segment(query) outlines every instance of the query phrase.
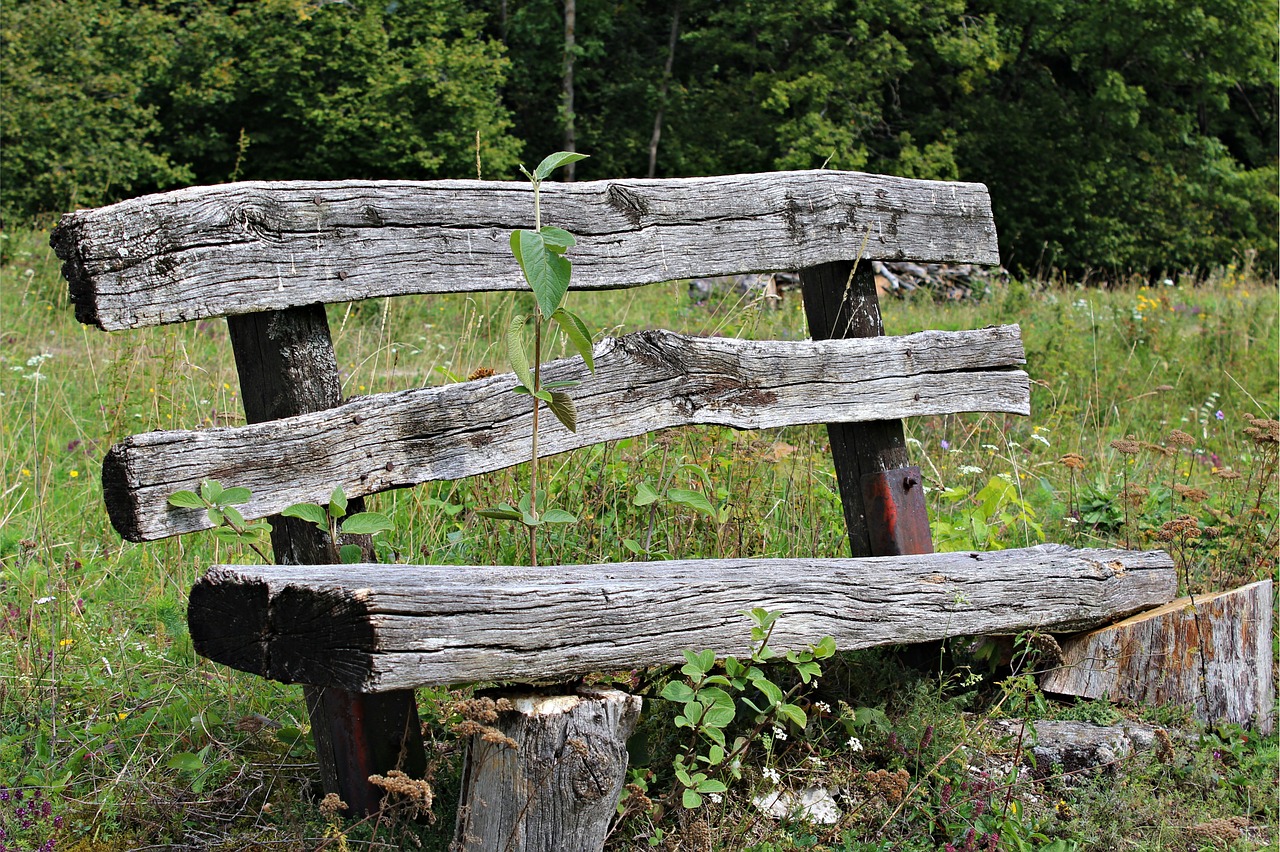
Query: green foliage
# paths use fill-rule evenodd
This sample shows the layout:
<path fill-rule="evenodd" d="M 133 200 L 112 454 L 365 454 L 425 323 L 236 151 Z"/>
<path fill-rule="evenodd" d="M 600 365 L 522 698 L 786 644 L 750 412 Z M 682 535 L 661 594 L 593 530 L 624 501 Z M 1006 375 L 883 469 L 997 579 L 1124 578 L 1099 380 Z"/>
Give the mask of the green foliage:
<path fill-rule="evenodd" d="M 941 552 L 959 550 L 993 550 L 1028 546 L 1045 542 L 1045 535 L 1034 510 L 1022 496 L 1010 478 L 995 475 L 973 496 L 965 485 L 947 488 L 937 494 L 936 510 L 931 521 L 931 530 L 937 550 Z"/>
<path fill-rule="evenodd" d="M 682 806 L 691 809 L 701 806 L 705 795 L 724 793 L 728 788 L 724 778 L 741 779 L 743 760 L 762 729 L 770 724 L 803 732 L 809 719 L 796 699 L 799 692 L 816 688 L 822 670 L 817 661 L 833 657 L 836 643 L 829 637 L 803 650 L 789 650 L 783 658 L 793 670 L 798 682 L 786 693 L 761 668 L 780 656 L 768 644 L 781 613 L 756 608 L 742 614 L 751 619 L 751 653 L 745 662 L 728 655 L 718 667 L 714 650 L 684 651 L 685 665 L 679 670 L 685 679 L 669 681 L 660 692 L 662 698 L 681 706 L 673 721 L 676 727 L 689 730 L 692 740 L 673 759 L 674 775 Z M 750 719 L 751 728 L 730 743 L 725 732 L 738 717 Z"/>
<path fill-rule="evenodd" d="M 271 561 L 260 548 L 258 542 L 262 533 L 269 532 L 269 524 L 263 519 L 246 522 L 236 505 L 246 504 L 252 499 L 249 490 L 241 487 L 224 488 L 217 480 L 205 480 L 200 484 L 199 493 L 181 489 L 168 497 L 168 504 L 176 508 L 204 509 L 213 528 L 212 533 L 214 537 L 224 541 L 240 541 L 252 548 L 266 563 Z"/>
<path fill-rule="evenodd" d="M 376 512 L 364 511 L 348 515 L 348 500 L 342 488 L 338 486 L 334 489 L 326 506 L 310 503 L 292 504 L 281 511 L 281 516 L 297 518 L 313 524 L 326 535 L 331 548 L 336 547 L 336 562 L 351 564 L 364 560 L 364 550 L 359 544 L 348 542 L 342 543 L 341 535 L 365 536 L 395 529 L 394 524 L 387 515 Z"/>

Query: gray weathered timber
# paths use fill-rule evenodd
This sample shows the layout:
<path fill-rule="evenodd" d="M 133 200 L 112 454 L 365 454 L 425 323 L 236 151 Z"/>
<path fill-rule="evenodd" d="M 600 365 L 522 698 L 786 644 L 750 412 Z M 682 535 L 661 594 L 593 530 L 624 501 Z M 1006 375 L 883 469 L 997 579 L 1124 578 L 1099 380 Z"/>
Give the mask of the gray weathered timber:
<path fill-rule="evenodd" d="M 531 852 L 548 849 L 557 852 L 599 852 L 603 847 L 625 779 L 628 757 L 626 743 L 638 720 L 642 699 L 615 690 L 582 688 L 575 694 L 544 695 L 522 691 L 499 694 L 513 705 L 491 725 L 517 747 L 513 748 L 481 734 L 470 736 L 460 798 L 455 843 L 466 852 Z"/>
<path fill-rule="evenodd" d="M 525 285 L 508 247 L 509 231 L 532 226 L 532 189 L 521 181 L 248 182 L 177 190 L 65 215 L 52 236 L 80 321 L 113 330 L 299 306 L 405 294 L 523 289 Z M 576 289 L 608 289 L 686 278 L 799 268 L 849 259 L 1000 263 L 987 189 L 982 184 L 925 181 L 850 172 L 810 171 L 698 178 L 543 184 L 543 221 L 574 232 L 580 243 L 571 251 Z"/>
<path fill-rule="evenodd" d="M 739 613 L 756 606 L 783 612 L 770 642 L 777 649 L 800 648 L 830 634 L 842 650 L 934 640 L 951 636 L 1014 632 L 1034 628 L 1063 633 L 1094 626 L 1173 599 L 1177 583 L 1171 558 L 1163 551 L 1075 550 L 1058 544 L 986 553 L 967 552 L 860 559 L 731 559 L 518 568 L 398 565 L 214 567 L 192 588 L 188 618 L 196 651 L 218 663 L 283 681 L 337 685 L 353 691 L 377 691 L 473 681 L 552 680 L 592 672 L 680 662 L 682 649 L 713 648 L 719 655 L 749 652 L 750 626 Z"/>
<path fill-rule="evenodd" d="M 1047 692 L 1151 706 L 1174 704 L 1192 708 L 1196 717 L 1211 724 L 1221 720 L 1251 726 L 1267 735 L 1275 728 L 1272 647 L 1272 580 L 1264 580 L 1227 592 L 1184 598 L 1083 635 L 1062 640 L 1063 664 L 1043 677 L 1041 687 Z"/>
<path fill-rule="evenodd" d="M 540 456 L 680 425 L 717 424 L 753 429 L 822 422 L 850 422 L 969 411 L 1029 412 L 1029 380 L 1024 372 L 1013 368 L 1025 359 L 1017 325 L 962 332 L 928 331 L 906 336 L 836 341 L 753 341 L 689 337 L 661 331 L 644 332 L 596 344 L 596 374 L 590 375 L 579 357 L 555 362 L 544 369 L 543 380 L 581 379 L 584 385 L 571 391 L 579 410 L 576 434 L 546 416 L 539 440 Z M 103 464 L 104 495 L 112 522 L 123 537 L 137 542 L 208 528 L 206 512 L 167 506 L 167 498 L 179 489 L 196 489 L 204 478 L 250 489 L 254 499 L 241 508 L 246 518 L 265 517 L 297 502 L 324 502 L 337 485 L 351 498 L 433 480 L 448 480 L 500 469 L 528 460 L 532 413 L 527 397 L 514 396 L 515 376 L 506 374 L 466 383 L 363 397 L 326 411 L 235 428 L 155 432 L 130 437 L 110 450 Z"/>

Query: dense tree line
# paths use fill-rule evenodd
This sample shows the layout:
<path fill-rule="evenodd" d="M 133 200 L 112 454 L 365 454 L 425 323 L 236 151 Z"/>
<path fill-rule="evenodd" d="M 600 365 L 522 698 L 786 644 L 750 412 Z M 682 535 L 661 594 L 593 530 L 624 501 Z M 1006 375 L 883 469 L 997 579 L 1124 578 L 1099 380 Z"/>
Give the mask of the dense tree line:
<path fill-rule="evenodd" d="M 984 182 L 991 188 L 1006 263 L 1014 268 L 1110 274 L 1208 268 L 1249 257 L 1266 270 L 1277 266 L 1277 9 L 1267 0 L 623 0 L 9 0 L 0 7 L 3 60 L 0 106 L 0 204 L 6 224 L 175 186 L 240 179 L 473 177 L 512 178 L 515 165 L 569 145 L 593 155 L 577 166 L 576 178 L 672 176 L 827 167 Z"/>

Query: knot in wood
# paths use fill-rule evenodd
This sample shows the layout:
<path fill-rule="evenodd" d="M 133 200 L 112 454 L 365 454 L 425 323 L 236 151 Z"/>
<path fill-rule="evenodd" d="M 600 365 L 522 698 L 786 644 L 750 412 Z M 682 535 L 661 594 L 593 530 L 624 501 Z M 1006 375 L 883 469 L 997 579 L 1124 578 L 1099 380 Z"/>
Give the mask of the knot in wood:
<path fill-rule="evenodd" d="M 622 215 L 634 227 L 640 227 L 642 223 L 642 217 L 648 214 L 650 209 L 648 201 L 634 190 L 623 185 L 617 184 L 610 184 L 606 191 L 606 198 L 609 206 Z"/>

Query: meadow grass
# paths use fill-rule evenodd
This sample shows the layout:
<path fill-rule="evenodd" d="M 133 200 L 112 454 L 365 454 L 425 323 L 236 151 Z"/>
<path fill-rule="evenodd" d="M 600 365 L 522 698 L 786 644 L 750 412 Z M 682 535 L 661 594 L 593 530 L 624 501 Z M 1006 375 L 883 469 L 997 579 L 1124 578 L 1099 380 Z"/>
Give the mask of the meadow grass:
<path fill-rule="evenodd" d="M 99 479 L 100 459 L 111 444 L 134 432 L 243 423 L 230 345 L 220 320 L 107 335 L 76 323 L 44 232 L 0 234 L 0 566 L 0 825 L 3 848 L 122 849 L 168 844 L 226 849 L 447 845 L 460 743 L 450 734 L 458 693 L 419 691 L 440 802 L 434 827 L 382 818 L 355 825 L 318 809 L 301 690 L 227 670 L 195 657 L 185 626 L 186 591 L 209 564 L 259 561 L 250 549 L 205 533 L 143 545 L 123 543 L 107 523 Z M 919 418 L 906 424 L 912 457 L 924 470 L 939 549 L 988 549 L 1057 541 L 1083 546 L 1167 547 L 1175 556 L 1184 591 L 1220 590 L 1276 575 L 1276 447 L 1267 423 L 1279 410 L 1276 285 L 1228 268 L 1200 287 L 1082 289 L 1070 283 L 1008 283 L 979 299 L 942 304 L 925 295 L 884 301 L 888 334 L 1021 322 L 1034 389 L 1031 418 L 976 415 Z M 637 747 L 628 814 L 611 843 L 697 849 L 705 831 L 723 848 L 966 848 L 1000 830 L 1000 848 L 1187 848 L 1189 826 L 1238 816 L 1275 830 L 1276 740 L 1225 728 L 1202 731 L 1172 707 L 1128 711 L 1196 732 L 1170 764 L 1135 758 L 1123 778 L 1068 788 L 1022 781 L 1010 768 L 969 777 L 973 755 L 1008 755 L 1012 747 L 986 724 L 990 718 L 1026 714 L 1114 718 L 1118 709 L 1094 703 L 1065 707 L 1047 701 L 1023 669 L 987 669 L 971 658 L 922 675 L 881 652 L 842 656 L 831 662 L 812 703 L 812 729 L 762 738 L 745 782 L 697 811 L 637 807 L 665 791 L 676 742 L 663 701 L 652 701 Z M 695 427 L 612 443 L 549 460 L 546 479 L 553 503 L 577 510 L 582 522 L 541 537 L 539 560 L 572 564 L 666 557 L 844 555 L 848 547 L 822 426 L 750 432 Z M 480 368 L 503 370 L 500 335 L 519 295 L 400 298 L 331 307 L 330 321 L 347 396 L 464 380 Z M 397 523 L 378 545 L 386 560 L 509 565 L 528 559 L 524 535 L 474 516 L 474 509 L 513 499 L 525 472 L 521 469 L 379 495 L 369 501 Z M 678 283 L 611 293 L 574 293 L 570 305 L 598 335 L 663 327 L 694 334 L 786 338 L 806 337 L 799 294 L 788 293 L 776 311 L 737 295 L 696 304 Z M 862 792 L 838 831 L 764 819 L 747 803 L 772 772 L 796 786 L 824 784 Z M 639 484 L 700 490 L 718 510 L 715 517 L 672 503 L 635 504 Z"/>

